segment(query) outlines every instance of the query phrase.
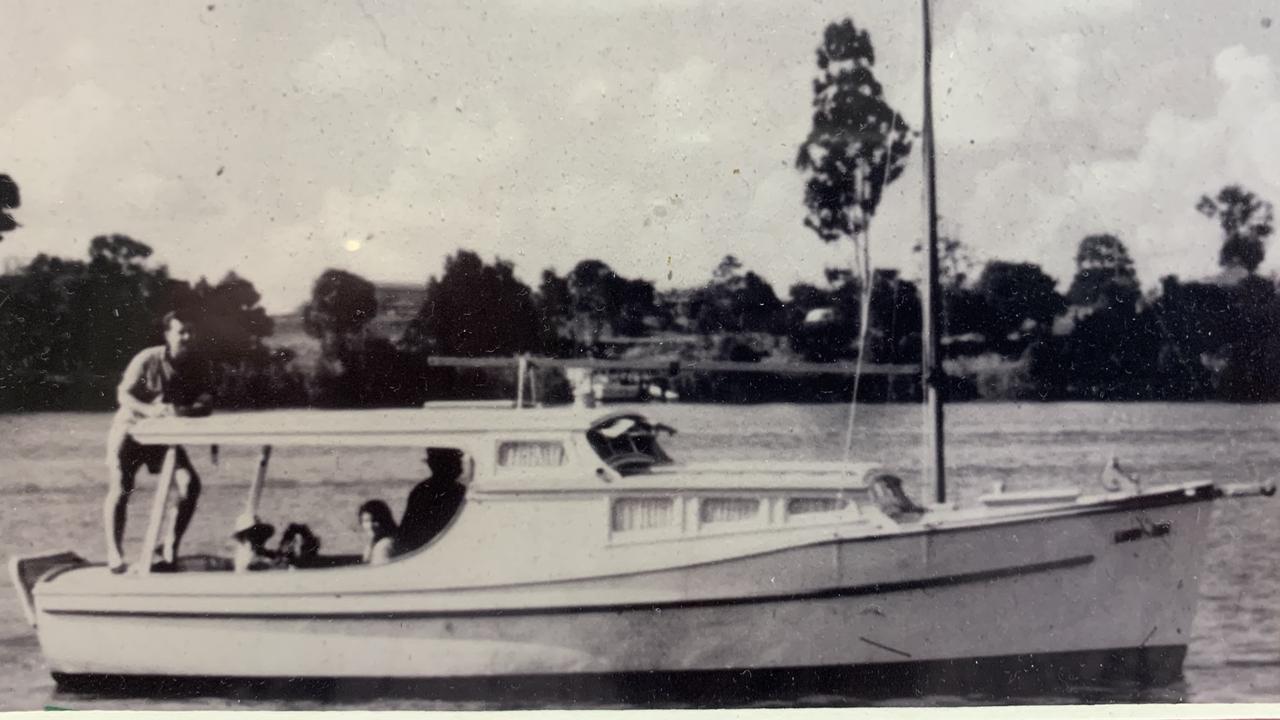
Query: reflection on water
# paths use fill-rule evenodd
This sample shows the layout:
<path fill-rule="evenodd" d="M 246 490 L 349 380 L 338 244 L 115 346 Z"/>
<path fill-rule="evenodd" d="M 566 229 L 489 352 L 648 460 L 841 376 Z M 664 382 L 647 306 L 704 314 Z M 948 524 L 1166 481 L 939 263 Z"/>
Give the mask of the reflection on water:
<path fill-rule="evenodd" d="M 475 698 L 428 699 L 413 687 L 307 688 L 258 701 L 262 688 L 199 693 L 163 700 L 56 692 L 6 577 L 0 583 L 0 705 L 17 710 L 46 706 L 112 709 L 311 709 L 353 707 L 381 709 L 495 709 L 525 707 L 599 707 L 926 705 L 1128 702 L 1280 702 L 1280 567 L 1280 507 L 1275 500 L 1217 502 L 1201 586 L 1202 595 L 1182 680 L 1159 687 L 1069 685 L 1013 698 L 945 688 L 921 695 L 912 692 L 868 694 L 868 684 L 772 679 L 761 688 L 740 682 L 717 685 L 702 680 L 691 696 L 673 691 L 678 683 L 647 685 L 637 679 L 591 692 L 566 680 L 547 687 L 482 688 Z M 973 404 L 948 407 L 949 494 L 963 501 L 982 493 L 998 479 L 1014 490 L 1066 484 L 1093 487 L 1104 462 L 1112 453 L 1150 482 L 1178 482 L 1208 478 L 1230 483 L 1270 479 L 1280 464 L 1280 407 L 1201 404 Z M 100 506 L 104 486 L 102 452 L 109 415 L 66 413 L 0 418 L 0 555 L 73 547 L 92 558 L 102 557 Z M 366 498 L 381 497 L 397 508 L 423 472 L 420 452 L 353 450 L 339 454 L 280 450 L 272 463 L 273 481 L 263 496 L 262 515 L 278 526 L 304 521 L 323 538 L 325 552 L 355 552 L 361 547 L 354 510 Z M 681 431 L 663 442 L 678 460 L 840 459 L 847 409 L 838 405 L 733 407 L 667 405 L 644 408 Z M 191 448 L 192 457 L 206 479 L 206 491 L 184 547 L 190 553 L 225 553 L 230 525 L 240 509 L 256 459 L 252 452 L 223 448 L 215 468 L 206 449 Z M 896 466 L 912 494 L 920 495 L 919 448 L 923 419 L 918 406 L 860 406 L 853 456 Z M 126 547 L 138 548 L 152 485 L 146 478 L 132 504 Z"/>

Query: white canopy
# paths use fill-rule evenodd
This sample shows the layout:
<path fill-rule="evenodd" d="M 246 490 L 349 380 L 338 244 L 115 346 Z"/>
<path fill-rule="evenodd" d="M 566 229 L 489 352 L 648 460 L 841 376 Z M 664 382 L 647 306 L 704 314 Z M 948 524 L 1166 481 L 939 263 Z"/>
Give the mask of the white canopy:
<path fill-rule="evenodd" d="M 199 418 L 173 417 L 141 420 L 130 432 L 142 444 L 162 445 L 193 444 L 299 446 L 346 446 L 423 447 L 435 442 L 457 442 L 482 434 L 557 434 L 586 431 L 595 425 L 616 417 L 635 416 L 634 412 L 604 414 L 577 408 L 484 409 L 472 407 L 434 407 L 367 410 L 285 410 L 221 413 Z"/>

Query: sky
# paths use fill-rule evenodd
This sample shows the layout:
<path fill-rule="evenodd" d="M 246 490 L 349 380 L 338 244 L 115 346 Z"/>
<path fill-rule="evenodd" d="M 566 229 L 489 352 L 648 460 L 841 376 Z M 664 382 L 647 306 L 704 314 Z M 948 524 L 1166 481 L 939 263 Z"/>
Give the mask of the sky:
<path fill-rule="evenodd" d="M 821 283 L 824 267 L 849 264 L 848 245 L 826 245 L 803 226 L 803 177 L 794 167 L 795 152 L 809 131 L 815 49 L 826 24 L 849 16 L 872 36 L 887 99 L 916 128 L 922 119 L 919 4 L 894 0 L 807 2 L 672 0 L 430 2 L 8 1 L 0 24 L 0 167 L 22 187 L 21 227 L 0 242 L 0 258 L 84 257 L 94 235 L 122 232 L 148 244 L 177 277 L 218 279 L 231 270 L 253 281 L 270 312 L 291 311 L 306 300 L 315 277 L 327 267 L 345 268 L 378 282 L 425 283 L 459 247 L 513 261 L 518 275 L 533 285 L 546 267 L 565 274 L 578 259 L 601 258 L 624 276 L 649 278 L 661 288 L 704 283 L 722 256 L 732 254 L 774 284 L 780 296 L 795 281 Z M 975 258 L 1036 262 L 1067 287 L 1078 242 L 1089 233 L 1112 232 L 1128 245 L 1144 287 L 1171 273 L 1191 279 L 1215 274 L 1220 231 L 1194 209 L 1199 196 L 1235 182 L 1280 203 L 1280 16 L 1267 0 L 1211 4 L 1196 0 L 934 0 L 934 82 L 941 228 L 966 242 Z M 887 190 L 871 230 L 874 264 L 919 277 L 919 257 L 910 251 L 925 231 L 919 149 L 905 174 Z M 1280 269 L 1280 250 L 1273 250 L 1262 271 Z"/>

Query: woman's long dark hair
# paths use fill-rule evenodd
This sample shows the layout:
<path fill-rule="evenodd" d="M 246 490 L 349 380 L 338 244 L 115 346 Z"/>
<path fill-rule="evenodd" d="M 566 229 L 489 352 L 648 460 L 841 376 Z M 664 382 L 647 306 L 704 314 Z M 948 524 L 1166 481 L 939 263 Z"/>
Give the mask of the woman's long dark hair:
<path fill-rule="evenodd" d="M 382 537 L 395 534 L 397 525 L 392 512 L 386 502 L 376 499 L 367 501 L 360 506 L 357 515 L 358 520 L 363 514 L 368 513 L 373 521 L 382 529 Z"/>

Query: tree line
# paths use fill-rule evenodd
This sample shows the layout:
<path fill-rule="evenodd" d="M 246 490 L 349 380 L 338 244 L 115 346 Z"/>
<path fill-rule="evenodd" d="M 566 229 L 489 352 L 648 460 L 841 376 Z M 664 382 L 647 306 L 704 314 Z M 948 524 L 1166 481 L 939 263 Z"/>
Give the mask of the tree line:
<path fill-rule="evenodd" d="M 430 397 L 507 394 L 510 383 L 478 370 L 467 373 L 427 367 L 432 356 L 632 357 L 655 353 L 687 359 L 828 362 L 862 357 L 870 363 L 916 363 L 920 360 L 921 302 L 918 284 L 891 269 L 876 269 L 867 288 L 860 273 L 830 269 L 822 283 L 795 283 L 783 300 L 766 280 L 727 255 L 702 286 L 659 292 L 649 280 L 625 277 L 598 259 L 580 261 L 564 275 L 544 269 L 536 288 L 519 279 L 511 262 L 460 249 L 446 259 L 443 272 L 428 279 L 420 308 L 399 337 L 384 336 L 371 323 L 379 314 L 375 284 L 345 270 L 328 270 L 319 276 L 301 313 L 305 331 L 319 346 L 319 359 L 303 363 L 294 349 L 271 345 L 274 327 L 250 281 L 231 272 L 217 282 L 179 280 L 151 261 L 152 248 L 123 234 L 93 237 L 84 260 L 41 255 L 0 282 L 0 407 L 10 410 L 110 408 L 122 369 L 137 350 L 160 341 L 159 319 L 169 309 L 184 308 L 195 313 L 204 351 L 219 368 L 217 393 L 225 406 L 251 408 L 310 405 L 332 407 L 415 405 Z M 948 238 L 942 242 L 945 355 L 954 362 L 983 357 L 1001 360 L 1004 378 L 996 391 L 960 382 L 952 396 L 1034 399 L 1263 401 L 1280 399 L 1280 298 L 1275 280 L 1258 275 L 1272 223 L 1272 206 L 1244 188 L 1230 185 L 1198 205 L 1221 229 L 1218 278 L 1189 282 L 1170 276 L 1144 292 L 1124 241 L 1111 233 L 1083 237 L 1075 257 L 1076 272 L 1064 293 L 1037 264 L 1002 260 L 975 263 L 963 242 Z M 865 345 L 860 348 L 863 298 L 869 298 Z"/>

